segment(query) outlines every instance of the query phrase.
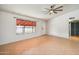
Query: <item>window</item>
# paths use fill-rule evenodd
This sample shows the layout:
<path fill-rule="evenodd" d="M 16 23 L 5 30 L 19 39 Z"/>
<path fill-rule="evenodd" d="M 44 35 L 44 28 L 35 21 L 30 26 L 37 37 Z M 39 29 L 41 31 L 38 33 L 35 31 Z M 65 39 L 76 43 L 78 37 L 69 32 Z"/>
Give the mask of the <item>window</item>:
<path fill-rule="evenodd" d="M 33 26 L 25 26 L 25 33 L 32 33 L 32 29 L 33 31 L 32 27 Z"/>
<path fill-rule="evenodd" d="M 19 33 L 23 33 L 23 27 L 25 26 L 16 26 L 16 32 Z"/>
<path fill-rule="evenodd" d="M 31 21 L 19 19 L 16 19 L 16 33 L 20 34 L 23 33 L 32 33 L 36 32 L 36 22 L 35 21 Z"/>
<path fill-rule="evenodd" d="M 32 32 L 35 32 L 36 31 L 36 27 L 34 25 L 32 28 Z"/>

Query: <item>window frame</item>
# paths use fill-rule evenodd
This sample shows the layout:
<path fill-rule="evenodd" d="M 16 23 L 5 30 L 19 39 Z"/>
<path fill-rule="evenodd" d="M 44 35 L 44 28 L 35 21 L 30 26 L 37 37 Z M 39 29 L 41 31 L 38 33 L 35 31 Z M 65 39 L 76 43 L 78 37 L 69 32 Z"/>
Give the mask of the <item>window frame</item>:
<path fill-rule="evenodd" d="M 36 23 L 35 24 L 35 25 L 32 26 L 27 26 L 27 27 L 29 31 L 29 28 L 28 27 L 31 27 L 31 32 L 26 32 L 25 27 L 26 29 L 26 26 L 23 26 L 22 31 L 22 33 L 18 33 L 17 31 L 18 31 L 17 27 L 22 25 L 17 25 L 17 21 L 16 23 L 16 34 L 29 34 L 37 32 L 36 31 L 36 27 Z M 23 20 L 25 21 L 29 21 L 30 20 Z M 37 21 L 32 21 L 30 22 L 35 22 Z"/>

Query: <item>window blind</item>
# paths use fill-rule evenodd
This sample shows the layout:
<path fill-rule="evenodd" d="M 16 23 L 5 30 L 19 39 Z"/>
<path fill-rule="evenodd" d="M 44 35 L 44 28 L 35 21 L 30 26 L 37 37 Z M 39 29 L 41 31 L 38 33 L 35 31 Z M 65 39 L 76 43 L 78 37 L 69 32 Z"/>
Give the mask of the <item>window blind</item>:
<path fill-rule="evenodd" d="M 26 26 L 36 26 L 36 21 L 31 21 L 20 19 L 16 19 L 16 23 L 17 25 Z"/>

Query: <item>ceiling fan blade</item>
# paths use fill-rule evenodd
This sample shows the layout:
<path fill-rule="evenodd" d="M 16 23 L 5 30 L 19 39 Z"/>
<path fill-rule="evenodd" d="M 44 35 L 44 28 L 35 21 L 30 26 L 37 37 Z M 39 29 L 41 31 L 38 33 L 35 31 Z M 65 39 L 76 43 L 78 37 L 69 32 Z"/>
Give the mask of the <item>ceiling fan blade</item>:
<path fill-rule="evenodd" d="M 54 10 L 53 13 L 57 14 L 56 10 L 55 12 Z"/>
<path fill-rule="evenodd" d="M 41 11 L 45 14 L 48 14 L 50 12 L 48 11 Z"/>
<path fill-rule="evenodd" d="M 53 9 L 55 6 L 56 5 L 52 5 L 49 7 Z"/>
<path fill-rule="evenodd" d="M 55 9 L 55 10 L 58 9 L 62 8 L 64 6 L 60 6 L 56 8 Z"/>
<path fill-rule="evenodd" d="M 51 9 L 45 8 L 43 9 L 49 10 Z"/>
<path fill-rule="evenodd" d="M 55 9 L 57 10 L 53 10 L 56 11 L 63 11 L 63 9 L 58 9 L 60 10 Z"/>

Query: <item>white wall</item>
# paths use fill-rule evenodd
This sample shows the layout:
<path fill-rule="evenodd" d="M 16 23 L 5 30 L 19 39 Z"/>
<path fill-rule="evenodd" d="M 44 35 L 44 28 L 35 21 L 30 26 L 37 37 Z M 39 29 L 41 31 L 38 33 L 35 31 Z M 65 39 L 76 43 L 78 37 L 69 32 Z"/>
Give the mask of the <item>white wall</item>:
<path fill-rule="evenodd" d="M 71 17 L 75 17 L 76 18 L 71 20 L 79 20 L 79 10 L 74 10 L 76 11 L 71 11 L 71 12 L 64 14 L 53 19 L 53 17 L 50 21 L 49 19 L 48 26 L 48 33 L 49 35 L 53 35 L 66 38 L 69 38 L 69 20 L 70 22 L 69 18 Z"/>
<path fill-rule="evenodd" d="M 46 33 L 45 29 L 45 25 L 46 25 L 45 21 L 38 19 L 26 17 L 14 14 L 13 14 L 6 12 L 0 11 L 0 45 L 3 44 L 14 42 L 19 41 L 21 40 L 30 38 L 42 35 Z M 33 20 L 37 22 L 36 31 L 35 33 L 29 34 L 24 34 L 16 35 L 16 19 L 12 17 L 17 17 L 22 18 L 28 20 Z M 44 30 L 40 29 L 43 27 L 44 27 Z"/>

